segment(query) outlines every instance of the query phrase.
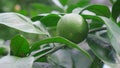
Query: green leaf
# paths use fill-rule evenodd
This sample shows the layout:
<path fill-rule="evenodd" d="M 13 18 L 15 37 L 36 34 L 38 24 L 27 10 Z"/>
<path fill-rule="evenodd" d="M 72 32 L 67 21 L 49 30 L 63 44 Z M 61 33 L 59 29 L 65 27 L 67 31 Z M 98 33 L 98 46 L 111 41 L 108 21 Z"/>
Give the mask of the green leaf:
<path fill-rule="evenodd" d="M 108 32 L 110 33 L 108 33 L 110 41 L 112 45 L 116 52 L 120 55 L 120 48 L 119 50 L 120 44 L 120 39 L 119 41 L 120 35 L 120 29 L 118 25 L 110 19 L 104 17 L 100 17 L 104 22 L 106 25 L 108 29 Z"/>
<path fill-rule="evenodd" d="M 80 7 L 84 7 L 88 5 L 89 3 L 90 5 L 90 0 L 81 0 L 76 4 Z"/>
<path fill-rule="evenodd" d="M 98 16 L 90 15 L 86 15 L 82 14 L 82 16 L 86 19 L 91 19 L 100 21 L 104 23 Z"/>
<path fill-rule="evenodd" d="M 71 55 L 66 49 L 61 49 L 57 51 L 49 56 L 48 57 L 49 64 L 50 62 L 51 64 L 60 66 L 64 68 L 73 68 L 73 64 L 72 60 Z"/>
<path fill-rule="evenodd" d="M 116 20 L 119 15 L 120 15 L 120 0 L 117 0 L 114 4 L 112 8 L 112 17 Z"/>
<path fill-rule="evenodd" d="M 45 34 L 45 33 L 37 29 L 32 25 L 32 21 L 28 18 L 22 15 L 17 13 L 13 13 L 9 12 L 10 13 L 0 13 L 0 24 L 3 24 L 7 26 L 21 31 L 29 33 L 40 34 Z"/>
<path fill-rule="evenodd" d="M 73 10 L 74 9 L 78 7 L 77 5 L 70 5 L 67 9 L 67 13 L 71 13 Z"/>
<path fill-rule="evenodd" d="M 69 48 L 65 47 L 67 48 L 63 48 L 57 51 L 49 56 L 48 57 L 49 63 L 52 63 L 54 65 L 58 65 L 62 66 L 66 68 L 81 68 L 79 67 L 84 68 L 89 68 L 91 64 L 92 61 L 88 58 L 82 53 L 80 51 L 73 48 L 71 48 L 73 49 Z M 87 65 L 84 65 L 85 64 Z"/>
<path fill-rule="evenodd" d="M 36 17 L 32 17 L 31 20 L 34 21 L 38 21 L 44 16 L 34 16 Z"/>
<path fill-rule="evenodd" d="M 29 49 L 29 44 L 25 38 L 20 35 L 15 36 L 11 41 L 10 46 L 10 48 L 11 50 L 13 55 L 15 56 L 24 57 L 28 55 L 30 48 Z"/>
<path fill-rule="evenodd" d="M 33 60 L 34 62 L 34 57 L 29 57 L 21 58 L 13 56 L 6 56 L 0 59 L 0 68 L 32 68 Z"/>
<path fill-rule="evenodd" d="M 119 37 L 120 33 L 120 29 L 118 25 L 113 21 L 112 20 L 105 17 L 98 16 L 100 17 L 97 16 L 85 15 L 84 15 L 83 14 L 84 18 L 93 19 L 101 20 L 102 23 L 103 21 L 106 25 L 108 29 L 108 33 L 110 41 L 112 45 L 112 46 L 117 53 L 116 56 L 117 54 L 120 55 L 120 48 L 119 50 L 120 46 L 120 41 L 119 43 L 120 40 L 119 39 L 120 35 Z M 116 63 L 110 63 L 107 61 L 102 61 L 111 67 L 112 68 L 119 68 L 120 66 L 120 62 Z M 118 56 L 117 58 L 119 59 L 120 57 Z M 98 46 L 97 48 L 99 48 Z M 94 52 L 96 52 L 95 50 Z M 102 51 L 102 50 L 101 49 L 101 51 Z M 100 57 L 99 56 L 99 58 L 100 58 Z M 102 59 L 102 58 L 101 57 L 101 59 Z M 109 58 L 109 60 L 110 60 L 110 59 Z"/>
<path fill-rule="evenodd" d="M 102 59 L 100 60 L 108 62 L 111 63 L 115 62 L 114 61 L 113 58 L 110 54 L 110 52 L 113 50 L 108 47 L 109 45 L 109 44 L 102 40 L 97 36 L 95 35 L 89 34 L 87 40 L 88 43 L 91 49 L 96 56 L 100 58 L 98 59 Z"/>
<path fill-rule="evenodd" d="M 47 27 L 49 27 L 56 26 L 60 18 L 61 17 L 56 14 L 50 14 L 46 16 L 41 18 L 40 21 Z"/>
<path fill-rule="evenodd" d="M 117 24 L 120 28 L 120 20 Z"/>
<path fill-rule="evenodd" d="M 89 54 L 84 50 L 79 47 L 79 46 L 72 42 L 64 38 L 60 37 L 52 37 L 54 38 L 50 38 L 42 40 L 41 40 L 33 44 L 32 45 L 30 52 L 31 52 L 39 48 L 41 45 L 51 43 L 59 43 L 66 44 L 66 46 L 78 49 L 80 51 L 85 55 L 90 58 L 91 58 Z"/>
<path fill-rule="evenodd" d="M 36 62 L 33 64 L 33 68 L 63 68 L 65 67 L 61 67 L 58 65 L 53 65 L 49 63 L 45 63 L 44 61 L 44 63 L 40 62 Z"/>
<path fill-rule="evenodd" d="M 90 67 L 91 68 L 103 68 L 103 64 L 99 58 L 95 56 L 95 58 L 93 62 Z"/>
<path fill-rule="evenodd" d="M 84 68 L 89 68 L 92 62 L 93 61 L 88 58 L 81 52 L 75 49 L 70 49 L 68 50 L 70 53 L 72 58 L 73 64 L 73 68 L 81 68 L 79 67 Z M 84 66 L 84 64 L 85 64 L 85 65 Z"/>
<path fill-rule="evenodd" d="M 6 26 L 2 24 L 0 24 L 0 38 L 6 40 L 8 40 L 15 36 L 15 35 L 19 33 L 19 31 L 12 28 Z"/>
<path fill-rule="evenodd" d="M 90 5 L 86 7 L 81 10 L 80 15 L 84 10 L 88 10 L 95 13 L 97 15 L 104 16 L 109 18 L 110 16 L 110 11 L 108 7 L 103 5 Z"/>
<path fill-rule="evenodd" d="M 68 0 L 59 0 L 59 1 L 63 6 L 67 5 Z"/>
<path fill-rule="evenodd" d="M 80 7 L 84 7 L 88 5 L 90 2 L 89 0 L 81 0 L 77 2 L 73 4 L 73 3 L 69 5 L 68 4 L 67 12 L 70 13 L 74 10 L 73 9 Z M 76 0 L 76 1 L 77 1 L 78 0 Z"/>
<path fill-rule="evenodd" d="M 115 51 L 108 47 L 106 48 L 105 45 L 107 45 L 107 44 L 103 43 L 104 41 L 99 39 L 99 38 L 96 36 L 95 35 L 91 35 L 88 37 L 87 41 L 90 47 L 91 47 L 91 49 L 93 52 L 98 58 L 101 59 L 104 63 L 111 67 L 110 68 L 119 68 L 120 67 L 120 62 L 118 60 L 119 60 L 119 57 L 116 57 L 116 53 L 114 52 Z M 115 60 L 115 59 L 117 59 Z M 117 61 L 118 61 L 118 62 Z M 116 63 L 117 62 L 117 63 Z"/>
<path fill-rule="evenodd" d="M 104 23 L 105 23 L 108 29 L 108 32 L 110 33 L 108 33 L 110 41 L 112 45 L 112 46 L 119 55 L 120 55 L 120 48 L 119 50 L 120 46 L 120 40 L 119 39 L 120 35 L 119 37 L 120 33 L 120 29 L 118 25 L 113 21 L 112 20 L 105 17 L 99 16 L 85 15 L 82 16 L 85 18 L 90 18 L 88 19 L 92 18 L 90 19 L 95 19 L 99 20 Z"/>
<path fill-rule="evenodd" d="M 86 19 L 92 19 L 92 22 L 90 22 L 90 29 L 92 29 L 100 27 L 105 23 L 97 16 L 89 15 L 83 15 L 82 13 L 83 18 Z"/>
<path fill-rule="evenodd" d="M 92 20 L 90 23 L 90 29 L 98 28 L 103 26 L 104 23 L 98 20 Z"/>

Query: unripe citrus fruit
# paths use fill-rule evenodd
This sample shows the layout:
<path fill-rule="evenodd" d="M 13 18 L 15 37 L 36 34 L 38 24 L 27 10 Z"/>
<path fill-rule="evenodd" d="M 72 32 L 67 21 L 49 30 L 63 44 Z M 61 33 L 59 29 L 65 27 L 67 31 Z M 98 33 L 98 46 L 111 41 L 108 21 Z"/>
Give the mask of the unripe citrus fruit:
<path fill-rule="evenodd" d="M 86 37 L 88 33 L 88 26 L 87 22 L 83 19 L 83 17 L 78 14 L 70 13 L 72 14 L 67 14 L 62 17 L 61 18 L 58 23 L 57 25 L 57 29 L 58 35 L 59 35 L 67 39 L 72 41 L 73 42 L 78 43 L 84 40 Z"/>

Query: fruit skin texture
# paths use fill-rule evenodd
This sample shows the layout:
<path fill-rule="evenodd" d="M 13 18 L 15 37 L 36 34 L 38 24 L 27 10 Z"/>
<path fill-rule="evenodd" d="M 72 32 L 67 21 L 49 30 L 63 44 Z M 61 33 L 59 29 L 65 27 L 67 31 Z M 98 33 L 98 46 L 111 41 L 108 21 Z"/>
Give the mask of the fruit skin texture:
<path fill-rule="evenodd" d="M 83 17 L 78 14 L 70 13 L 71 14 L 67 14 L 62 17 L 61 18 L 58 23 L 57 25 L 57 29 L 58 35 L 63 37 L 75 43 L 79 43 L 84 40 L 87 36 L 88 32 L 88 26 L 87 22 L 83 19 Z"/>

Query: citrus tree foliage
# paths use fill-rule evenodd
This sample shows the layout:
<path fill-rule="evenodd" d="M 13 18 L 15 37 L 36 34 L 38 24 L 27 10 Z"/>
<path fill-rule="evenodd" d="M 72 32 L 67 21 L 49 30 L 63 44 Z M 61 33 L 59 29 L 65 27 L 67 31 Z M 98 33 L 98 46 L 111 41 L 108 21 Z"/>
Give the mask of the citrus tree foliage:
<path fill-rule="evenodd" d="M 0 4 L 2 8 L 0 8 L 0 20 L 0 68 L 102 68 L 106 66 L 110 67 L 111 68 L 119 68 L 120 66 L 120 29 L 119 25 L 120 21 L 120 12 L 119 8 L 120 4 L 120 0 L 110 0 L 111 4 L 112 2 L 112 7 L 111 12 L 109 7 L 104 5 L 98 4 L 90 4 L 90 0 L 57 0 L 45 1 L 43 2 L 47 4 L 40 3 L 42 2 L 38 0 L 35 1 L 31 0 L 27 0 L 23 3 L 22 4 L 22 0 L 15 0 L 15 3 L 13 4 L 10 2 L 5 0 L 1 0 Z M 9 9 L 5 9 L 6 6 L 1 5 L 6 1 L 8 5 L 12 4 Z M 14 10 L 10 10 L 14 4 L 15 7 L 15 12 L 3 12 L 6 11 L 12 11 Z M 26 3 L 33 8 L 33 9 L 27 8 Z M 23 9 L 23 6 L 28 9 L 27 10 Z"/>

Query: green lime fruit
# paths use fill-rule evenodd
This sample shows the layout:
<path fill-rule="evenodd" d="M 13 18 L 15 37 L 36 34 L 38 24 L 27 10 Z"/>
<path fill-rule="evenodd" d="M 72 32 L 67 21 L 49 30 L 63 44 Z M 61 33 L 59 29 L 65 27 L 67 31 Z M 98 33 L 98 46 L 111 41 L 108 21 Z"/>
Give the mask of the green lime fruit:
<path fill-rule="evenodd" d="M 87 36 L 88 32 L 88 25 L 86 21 L 85 21 L 81 15 L 73 13 L 69 13 L 71 14 L 67 14 L 63 16 L 62 16 L 57 25 L 57 29 L 58 35 L 63 37 L 75 43 L 79 43 L 83 41 Z"/>

